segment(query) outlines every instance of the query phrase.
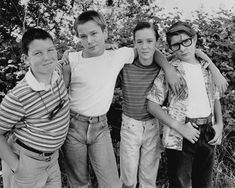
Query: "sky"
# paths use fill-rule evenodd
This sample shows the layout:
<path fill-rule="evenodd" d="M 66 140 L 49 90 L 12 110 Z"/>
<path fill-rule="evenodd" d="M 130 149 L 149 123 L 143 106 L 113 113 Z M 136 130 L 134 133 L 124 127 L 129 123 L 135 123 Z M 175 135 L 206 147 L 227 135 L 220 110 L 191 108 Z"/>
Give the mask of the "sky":
<path fill-rule="evenodd" d="M 202 10 L 210 15 L 213 15 L 214 12 L 219 10 L 220 8 L 230 10 L 235 13 L 235 0 L 153 0 L 151 1 L 157 4 L 157 5 L 166 9 L 166 12 L 174 12 L 173 7 L 177 7 L 181 10 L 183 11 L 183 17 L 188 18 L 190 18 L 192 15 L 192 11 L 197 10 Z"/>

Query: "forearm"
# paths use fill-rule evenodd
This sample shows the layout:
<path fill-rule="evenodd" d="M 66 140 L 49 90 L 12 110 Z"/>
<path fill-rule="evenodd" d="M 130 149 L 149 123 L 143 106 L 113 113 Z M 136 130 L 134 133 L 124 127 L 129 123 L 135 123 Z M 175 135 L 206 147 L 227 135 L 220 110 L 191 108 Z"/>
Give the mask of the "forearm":
<path fill-rule="evenodd" d="M 17 156 L 13 152 L 6 140 L 5 136 L 2 135 L 4 134 L 0 134 L 0 157 L 3 161 L 7 163 L 10 169 L 15 170 L 17 166 L 18 160 Z"/>
<path fill-rule="evenodd" d="M 156 49 L 154 54 L 154 58 L 155 62 L 164 70 L 165 74 L 168 70 L 173 68 L 169 63 L 167 60 L 167 58 L 157 49 Z"/>
<path fill-rule="evenodd" d="M 209 59 L 211 61 L 207 61 L 209 62 L 209 66 L 208 67 L 210 71 L 211 71 L 213 75 L 220 74 L 221 74 L 219 70 L 211 60 Z"/>
<path fill-rule="evenodd" d="M 149 113 L 150 113 L 160 121 L 164 124 L 174 129 L 178 129 L 177 122 L 175 119 L 171 118 L 171 116 L 166 113 L 161 107 L 161 106 L 154 102 L 150 101 L 148 101 L 148 109 Z"/>
<path fill-rule="evenodd" d="M 221 104 L 219 100 L 215 100 L 214 107 L 215 121 L 215 123 L 219 125 L 220 126 L 222 126 L 219 128 L 223 129 L 223 124 L 222 111 Z"/>

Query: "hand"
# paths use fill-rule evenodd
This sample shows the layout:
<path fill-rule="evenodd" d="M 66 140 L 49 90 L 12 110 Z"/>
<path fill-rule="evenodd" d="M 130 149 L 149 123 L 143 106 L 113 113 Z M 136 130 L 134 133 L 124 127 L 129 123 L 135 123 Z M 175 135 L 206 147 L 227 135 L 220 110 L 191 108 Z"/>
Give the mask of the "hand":
<path fill-rule="evenodd" d="M 12 172 L 15 173 L 18 167 L 19 163 L 19 159 L 17 155 L 16 154 L 17 159 L 16 157 L 17 160 L 13 160 L 15 161 L 13 162 L 9 165 L 8 165 Z"/>
<path fill-rule="evenodd" d="M 205 53 L 201 50 L 200 49 L 196 49 L 195 51 L 195 55 L 198 57 L 199 57 L 204 60 L 208 62 L 212 61 L 211 60 L 206 53 Z"/>
<path fill-rule="evenodd" d="M 63 64 L 68 65 L 69 63 L 69 54 L 70 52 L 74 52 L 76 51 L 72 48 L 69 48 L 69 49 L 65 51 L 61 60 L 63 63 Z"/>
<path fill-rule="evenodd" d="M 180 75 L 176 73 L 178 72 L 174 69 L 173 65 L 171 68 L 170 67 L 166 73 L 166 79 L 170 87 L 175 95 L 181 94 L 179 93 L 183 90 L 180 88 L 185 87 L 186 87 L 186 83 L 185 79 Z"/>
<path fill-rule="evenodd" d="M 114 44 L 109 43 L 105 43 L 105 49 L 108 50 L 114 50 L 118 49 L 118 44 L 114 43 Z"/>
<path fill-rule="evenodd" d="M 181 135 L 189 141 L 194 144 L 199 139 L 200 133 L 198 129 L 197 128 L 198 126 L 194 123 L 189 122 L 185 124 L 182 124 L 180 125 L 178 130 Z"/>
<path fill-rule="evenodd" d="M 226 91 L 229 84 L 228 83 L 224 76 L 220 73 L 218 74 L 213 74 L 213 79 L 217 88 L 218 88 L 220 94 L 223 95 L 225 91 Z"/>
<path fill-rule="evenodd" d="M 223 129 L 220 127 L 224 127 L 222 125 L 216 124 L 213 126 L 213 128 L 215 131 L 215 135 L 213 139 L 208 142 L 208 144 L 213 145 L 220 145 L 222 141 L 222 135 Z"/>

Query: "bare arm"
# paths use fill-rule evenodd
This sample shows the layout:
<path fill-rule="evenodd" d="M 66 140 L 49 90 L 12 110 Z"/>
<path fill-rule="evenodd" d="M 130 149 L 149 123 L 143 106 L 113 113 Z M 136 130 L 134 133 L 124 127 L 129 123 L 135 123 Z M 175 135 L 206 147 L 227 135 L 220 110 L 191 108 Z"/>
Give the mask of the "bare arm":
<path fill-rule="evenodd" d="M 190 124 L 192 123 L 183 124 L 179 122 L 174 119 L 163 110 L 160 105 L 154 102 L 150 101 L 148 101 L 148 110 L 152 115 L 158 119 L 163 123 L 176 131 L 181 134 L 181 135 L 192 143 L 194 143 L 198 140 L 200 132 L 195 128 L 194 127 L 195 125 Z"/>
<path fill-rule="evenodd" d="M 155 62 L 157 62 L 157 63 L 163 70 L 165 72 L 166 78 L 167 81 L 174 94 L 178 94 L 180 92 L 180 88 L 186 85 L 185 80 L 181 77 L 178 76 L 176 71 L 174 67 L 171 65 L 169 63 L 164 55 L 157 49 L 155 49 L 154 58 Z M 135 59 L 138 56 L 137 51 L 137 50 L 133 48 L 134 49 Z"/>
<path fill-rule="evenodd" d="M 12 169 L 14 172 L 17 168 L 19 160 L 16 154 L 14 153 L 13 152 L 6 140 L 5 136 L 3 135 L 4 133 L 1 129 L 0 132 L 0 157 L 2 160 L 6 162 L 10 169 Z"/>
<path fill-rule="evenodd" d="M 215 135 L 213 139 L 208 142 L 208 143 L 212 145 L 216 145 L 221 144 L 222 139 L 223 125 L 222 114 L 221 105 L 219 100 L 215 100 L 214 108 L 215 116 L 215 125 L 214 123 L 213 127 L 215 131 Z"/>
<path fill-rule="evenodd" d="M 211 72 L 213 76 L 213 79 L 217 88 L 218 88 L 221 95 L 225 92 L 228 86 L 228 83 L 224 76 L 221 74 L 219 70 L 212 61 L 204 52 L 199 49 L 196 50 L 196 55 L 201 58 L 208 62 L 209 63 L 209 67 L 208 67 Z"/>

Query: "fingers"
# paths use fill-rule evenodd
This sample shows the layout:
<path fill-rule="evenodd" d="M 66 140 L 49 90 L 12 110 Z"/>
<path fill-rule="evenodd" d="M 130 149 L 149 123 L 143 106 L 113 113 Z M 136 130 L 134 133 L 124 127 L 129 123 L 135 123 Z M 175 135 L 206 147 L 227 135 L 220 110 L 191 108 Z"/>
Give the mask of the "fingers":
<path fill-rule="evenodd" d="M 222 141 L 222 135 L 218 136 L 216 136 L 211 140 L 208 142 L 208 144 L 213 145 L 220 145 Z"/>

